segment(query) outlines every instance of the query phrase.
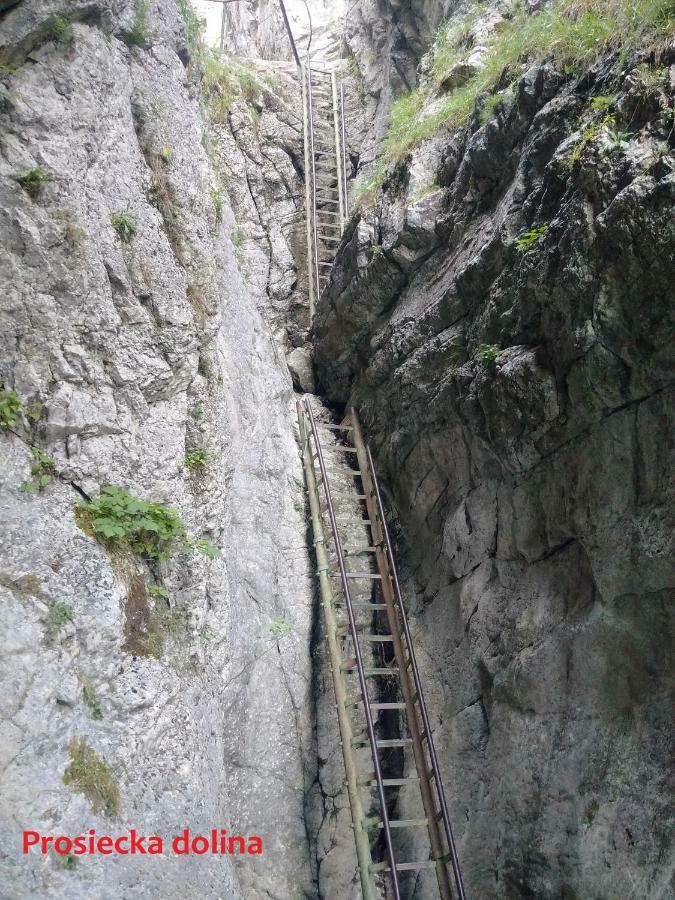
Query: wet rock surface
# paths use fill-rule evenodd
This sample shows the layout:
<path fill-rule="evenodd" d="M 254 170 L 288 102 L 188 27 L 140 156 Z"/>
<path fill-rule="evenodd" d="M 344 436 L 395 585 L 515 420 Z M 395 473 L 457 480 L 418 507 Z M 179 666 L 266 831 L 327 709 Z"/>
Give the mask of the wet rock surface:
<path fill-rule="evenodd" d="M 644 80 L 639 59 L 626 66 L 615 90 L 616 127 L 629 133 L 620 147 L 601 129 L 584 145 L 584 129 L 594 122 L 590 97 L 608 93 L 614 59 L 577 81 L 546 64 L 532 67 L 482 124 L 478 112 L 464 134 L 438 134 L 396 169 L 376 206 L 353 218 L 318 309 L 314 332 L 319 386 L 335 404 L 353 403 L 359 410 L 387 488 L 407 573 L 407 589 L 470 897 L 667 897 L 669 889 L 666 786 L 672 589 L 672 494 L 666 477 L 672 446 L 672 207 L 675 176 L 666 78 L 657 86 Z M 435 897 L 433 885 L 420 879 L 410 896 Z M 653 64 L 665 72 L 674 59 L 667 52 Z"/>

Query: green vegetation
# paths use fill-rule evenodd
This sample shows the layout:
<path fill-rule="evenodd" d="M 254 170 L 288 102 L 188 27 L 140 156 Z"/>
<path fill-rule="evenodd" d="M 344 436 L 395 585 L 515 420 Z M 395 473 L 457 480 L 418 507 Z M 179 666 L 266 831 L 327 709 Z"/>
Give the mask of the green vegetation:
<path fill-rule="evenodd" d="M 189 0 L 178 0 L 178 5 L 185 24 L 189 52 L 191 57 L 198 58 L 202 55 L 204 48 L 204 43 L 203 38 L 206 24 L 204 19 L 200 19 Z"/>
<path fill-rule="evenodd" d="M 127 489 L 105 485 L 98 500 L 80 502 L 76 507 L 76 520 L 79 526 L 105 546 L 127 546 L 135 554 L 148 559 L 167 560 L 179 549 L 194 548 L 211 559 L 221 555 L 221 550 L 206 540 L 189 540 L 183 523 L 177 511 L 159 504 L 134 497 Z"/>
<path fill-rule="evenodd" d="M 171 163 L 173 151 L 169 146 L 156 149 L 146 145 L 143 149 L 144 158 L 152 174 L 152 186 L 150 190 L 150 200 L 160 213 L 167 238 L 176 258 L 182 262 L 184 247 L 180 224 L 176 191 L 167 171 Z"/>
<path fill-rule="evenodd" d="M 95 750 L 89 746 L 85 738 L 75 738 L 69 743 L 68 752 L 72 762 L 66 769 L 63 778 L 64 784 L 73 786 L 75 790 L 85 795 L 91 803 L 94 812 L 102 812 L 109 817 L 114 817 L 118 815 L 120 808 L 120 799 L 118 785 L 111 771 Z"/>
<path fill-rule="evenodd" d="M 53 855 L 54 864 L 57 869 L 68 871 L 73 871 L 76 867 L 79 859 L 72 853 L 61 854 L 54 852 Z"/>
<path fill-rule="evenodd" d="M 168 598 L 169 594 L 168 590 L 164 586 L 158 585 L 151 585 L 149 588 L 149 595 L 154 598 Z"/>
<path fill-rule="evenodd" d="M 99 720 L 103 718 L 99 700 L 97 696 L 96 691 L 92 682 L 87 676 L 80 674 L 79 679 L 82 686 L 83 698 L 85 703 L 89 709 L 93 718 Z"/>
<path fill-rule="evenodd" d="M 293 630 L 293 626 L 284 620 L 273 620 L 268 626 L 268 630 L 276 641 L 290 634 Z"/>
<path fill-rule="evenodd" d="M 54 175 L 40 167 L 35 167 L 30 169 L 25 170 L 18 175 L 16 179 L 23 189 L 32 197 L 37 196 L 44 184 L 55 180 Z"/>
<path fill-rule="evenodd" d="M 31 451 L 33 457 L 33 461 L 31 465 L 31 472 L 32 478 L 21 485 L 21 491 L 29 493 L 38 493 L 54 481 L 57 476 L 56 466 L 54 460 L 42 450 L 34 447 Z"/>
<path fill-rule="evenodd" d="M 189 470 L 198 473 L 203 473 L 206 468 L 208 462 L 209 456 L 208 452 L 202 448 L 196 448 L 186 454 L 185 463 Z"/>
<path fill-rule="evenodd" d="M 73 35 L 73 21 L 72 17 L 67 16 L 63 17 L 57 17 L 52 23 L 50 27 L 50 37 L 57 42 L 64 42 L 71 39 Z"/>
<path fill-rule="evenodd" d="M 11 428 L 20 423 L 23 412 L 23 406 L 19 397 L 14 391 L 5 388 L 4 383 L 0 380 L 0 429 Z"/>
<path fill-rule="evenodd" d="M 434 51 L 433 78 L 426 84 L 397 99 L 392 107 L 390 129 L 383 143 L 382 160 L 385 164 L 401 158 L 415 145 L 434 134 L 442 126 L 457 129 L 467 122 L 481 93 L 493 90 L 499 82 L 515 82 L 523 70 L 523 63 L 529 59 L 550 55 L 566 71 L 578 71 L 611 46 L 631 47 L 650 46 L 666 40 L 674 32 L 672 0 L 641 0 L 628 4 L 620 0 L 559 0 L 530 15 L 520 7 L 486 42 L 488 52 L 483 66 L 465 83 L 442 100 L 431 114 L 423 115 L 423 108 L 437 83 L 462 56 L 460 50 L 468 50 L 468 30 L 476 15 L 476 8 L 470 13 L 468 19 L 439 34 Z"/>
<path fill-rule="evenodd" d="M 500 351 L 500 347 L 498 345 L 490 344 L 480 344 L 476 350 L 476 355 L 484 362 L 491 363 L 495 361 Z"/>
<path fill-rule="evenodd" d="M 241 248 L 244 244 L 246 240 L 246 232 L 241 228 L 237 228 L 232 232 L 231 237 L 232 242 L 235 248 Z"/>
<path fill-rule="evenodd" d="M 216 51 L 208 51 L 204 56 L 203 94 L 207 113 L 212 122 L 219 123 L 226 122 L 232 105 L 236 99 L 241 99 L 252 105 L 258 102 L 264 86 L 255 73 L 245 66 L 241 60 L 234 61 L 221 55 Z"/>
<path fill-rule="evenodd" d="M 137 232 L 137 221 L 134 216 L 123 212 L 115 212 L 111 214 L 111 223 L 123 243 L 130 243 Z"/>
<path fill-rule="evenodd" d="M 522 253 L 531 248 L 549 229 L 549 224 L 543 224 L 523 233 L 515 242 L 515 246 L 518 251 Z"/>
<path fill-rule="evenodd" d="M 210 193 L 215 213 L 216 223 L 219 224 L 223 222 L 223 187 L 210 187 Z"/>
<path fill-rule="evenodd" d="M 188 412 L 191 417 L 194 421 L 200 421 L 203 417 L 203 408 L 200 404 L 196 404 L 189 409 Z"/>
<path fill-rule="evenodd" d="M 176 511 L 159 504 L 135 498 L 126 488 L 107 486 L 102 488 L 99 500 L 80 502 L 76 508 L 76 517 L 78 524 L 104 544 L 125 543 L 135 554 L 151 559 L 167 560 L 177 542 L 183 544 L 187 540 L 185 528 Z"/>
<path fill-rule="evenodd" d="M 368 249 L 367 253 L 371 256 L 371 260 L 377 257 L 385 257 L 385 252 L 384 248 L 380 245 L 371 245 Z"/>
<path fill-rule="evenodd" d="M 148 4 L 147 0 L 138 0 L 134 22 L 131 29 L 121 33 L 121 39 L 128 47 L 143 47 L 150 41 L 151 37 L 148 26 Z"/>
<path fill-rule="evenodd" d="M 613 106 L 616 101 L 616 97 L 612 95 L 599 95 L 592 98 L 590 105 L 593 112 L 607 112 L 610 107 Z"/>
<path fill-rule="evenodd" d="M 50 638 L 54 639 L 58 636 L 65 625 L 74 620 L 74 611 L 70 604 L 63 602 L 58 602 L 50 606 L 47 616 L 46 625 L 47 632 Z"/>

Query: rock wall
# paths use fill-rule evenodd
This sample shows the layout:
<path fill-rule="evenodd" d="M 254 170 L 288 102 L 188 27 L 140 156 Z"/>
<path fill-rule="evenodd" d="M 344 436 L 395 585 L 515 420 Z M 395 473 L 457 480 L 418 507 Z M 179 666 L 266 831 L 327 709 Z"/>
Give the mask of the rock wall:
<path fill-rule="evenodd" d="M 672 446 L 672 208 L 675 167 L 672 149 L 672 49 L 662 49 L 654 56 L 632 57 L 618 70 L 613 56 L 577 78 L 547 63 L 534 65 L 491 111 L 484 112 L 482 96 L 468 128 L 455 134 L 441 130 L 391 172 L 378 202 L 353 217 L 318 309 L 314 333 L 320 387 L 338 407 L 351 402 L 359 409 L 385 481 L 407 573 L 407 585 L 469 896 L 497 898 L 669 897 L 673 846 L 668 834 L 667 743 L 672 634 L 672 494 L 667 475 Z M 591 97 L 610 94 L 619 138 L 597 128 Z M 433 885 L 418 880 L 412 896 L 435 897 Z"/>
<path fill-rule="evenodd" d="M 137 5 L 126 0 L 24 1 L 0 16 L 0 279 L 2 351 L 0 377 L 20 397 L 25 413 L 0 434 L 2 469 L 2 791 L 2 897 L 213 897 L 314 897 L 313 859 L 305 824 L 306 797 L 315 777 L 310 640 L 313 624 L 313 586 L 305 537 L 304 487 L 295 439 L 292 383 L 258 286 L 249 286 L 239 270 L 237 228 L 226 191 L 206 152 L 211 147 L 198 108 L 198 66 L 190 57 L 183 21 L 173 0 Z M 171 836 L 188 824 L 194 833 L 216 827 L 266 836 L 265 854 L 236 864 L 229 858 L 149 860 L 137 857 L 79 859 L 72 867 L 55 856 L 20 855 L 20 832 L 27 828 L 52 833 L 137 831 Z M 136 496 L 178 508 L 192 538 L 205 538 L 223 549 L 213 561 L 192 550 L 160 563 L 99 545 L 74 519 L 75 506 L 107 484 L 127 487 Z M 52 456 L 58 476 L 37 493 L 28 493 L 32 447 Z M 83 739 L 92 750 L 89 788 L 66 774 Z M 36 186 L 16 180 L 35 168 L 43 171 Z"/>

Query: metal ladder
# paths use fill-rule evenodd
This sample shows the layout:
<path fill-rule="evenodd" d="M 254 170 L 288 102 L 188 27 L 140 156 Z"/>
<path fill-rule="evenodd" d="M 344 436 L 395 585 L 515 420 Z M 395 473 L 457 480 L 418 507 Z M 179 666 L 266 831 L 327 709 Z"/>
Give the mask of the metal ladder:
<path fill-rule="evenodd" d="M 344 87 L 338 80 L 336 71 L 312 66 L 310 59 L 301 66 L 303 112 L 307 240 L 310 322 L 313 316 L 315 305 L 328 279 L 347 219 L 346 147 L 344 109 Z"/>
<path fill-rule="evenodd" d="M 379 487 L 370 450 L 364 442 L 358 418 L 353 408 L 340 426 L 316 421 L 307 397 L 297 403 L 303 461 L 309 499 L 325 625 L 363 900 L 377 900 L 382 896 L 376 879 L 385 878 L 388 896 L 400 900 L 404 874 L 434 868 L 441 900 L 467 900 L 464 888 L 410 630 L 402 599 Z M 339 500 L 329 477 L 327 461 L 335 453 L 344 454 L 343 472 L 355 479 L 350 499 L 358 501 L 359 512 L 344 520 L 339 517 Z M 390 818 L 390 789 L 417 784 L 425 817 L 405 820 Z M 427 828 L 430 852 L 428 859 L 399 861 L 394 831 Z M 383 770 L 382 755 L 394 748 L 410 753 L 406 759 L 416 773 L 413 777 L 389 778 Z M 383 717 L 396 713 L 408 733 L 392 738 L 380 738 Z M 383 702 L 378 693 L 378 679 L 395 677 L 399 700 Z M 364 546 L 344 550 L 344 529 L 352 527 L 368 537 Z M 373 862 L 371 847 L 380 829 L 384 833 L 385 861 Z M 366 583 L 373 586 L 367 602 L 353 600 L 354 585 Z M 359 773 L 357 751 L 369 746 L 371 770 Z M 375 789 L 375 815 L 369 815 L 370 795 L 362 796 L 364 788 Z M 373 664 L 365 647 L 380 647 L 380 663 Z"/>

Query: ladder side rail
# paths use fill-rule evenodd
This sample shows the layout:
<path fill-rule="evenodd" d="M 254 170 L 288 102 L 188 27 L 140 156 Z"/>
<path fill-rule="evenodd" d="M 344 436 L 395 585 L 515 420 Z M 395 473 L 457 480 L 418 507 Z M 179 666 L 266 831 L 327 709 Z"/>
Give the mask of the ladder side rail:
<path fill-rule="evenodd" d="M 353 732 L 346 705 L 347 693 L 341 669 L 342 659 L 336 636 L 337 625 L 333 602 L 333 593 L 329 569 L 329 561 L 321 517 L 319 493 L 311 457 L 311 448 L 306 419 L 300 401 L 296 404 L 300 432 L 302 456 L 308 492 L 320 586 L 332 674 L 349 801 L 352 815 L 357 858 L 360 874 L 363 900 L 377 900 L 377 893 L 371 873 L 372 860 L 370 842 L 365 824 L 366 818 L 358 788 L 358 773 L 352 748 Z"/>
<path fill-rule="evenodd" d="M 349 220 L 348 184 L 347 181 L 347 152 L 345 114 L 345 96 L 344 79 L 340 80 L 340 103 L 342 134 L 342 162 L 344 203 L 345 221 Z"/>
<path fill-rule="evenodd" d="M 370 448 L 366 445 L 366 450 L 382 527 L 383 535 L 388 556 L 399 610 L 410 657 L 410 667 L 412 672 L 425 731 L 427 735 L 427 744 L 441 809 L 441 815 L 448 844 L 456 887 L 459 900 L 467 900 L 453 833 L 431 730 L 431 725 L 421 686 L 421 681 L 408 621 L 404 606 L 394 559 L 392 547 L 384 514 L 384 509 Z"/>
<path fill-rule="evenodd" d="M 365 473 L 363 485 L 368 516 L 371 522 L 372 542 L 376 549 L 376 559 L 381 578 L 382 591 L 386 607 L 386 613 L 393 641 L 393 648 L 398 668 L 401 690 L 406 708 L 408 729 L 412 743 L 414 763 L 418 774 L 421 798 L 427 821 L 427 828 L 432 856 L 434 862 L 441 900 L 453 900 L 452 892 L 444 845 L 436 816 L 437 810 L 429 777 L 428 765 L 418 718 L 415 693 L 419 696 L 419 687 L 411 684 L 401 632 L 401 620 L 396 606 L 392 575 L 385 547 L 382 513 L 377 504 L 371 462 L 367 455 L 358 417 L 353 407 L 349 412 L 353 429 L 352 436 L 360 468 Z"/>
<path fill-rule="evenodd" d="M 385 796 L 382 772 L 377 751 L 373 718 L 368 699 L 368 688 L 358 636 L 357 628 L 347 573 L 325 463 L 313 414 L 309 402 L 304 402 L 315 446 L 332 530 L 345 600 L 362 697 L 368 737 L 370 744 L 376 783 L 381 807 L 381 816 L 389 860 L 392 886 L 395 900 L 401 900 L 396 860 Z"/>
<path fill-rule="evenodd" d="M 343 160 L 339 106 L 337 83 L 337 77 L 334 70 L 331 75 L 331 81 L 335 144 L 336 170 L 337 178 L 338 200 L 340 215 L 340 223 L 343 230 L 345 226 L 345 208 L 344 197 Z"/>
<path fill-rule="evenodd" d="M 309 301 L 309 313 L 310 325 L 313 318 L 316 300 L 315 293 L 315 281 L 313 277 L 312 252 L 312 234 L 310 225 L 313 220 L 312 210 L 311 173 L 312 166 L 310 160 L 310 152 L 309 115 L 307 95 L 307 66 L 303 62 L 301 71 L 302 89 L 303 117 L 304 157 L 305 169 L 305 185 L 306 231 Z"/>
<path fill-rule="evenodd" d="M 312 93 L 312 73 L 311 62 L 308 57 L 307 64 L 308 83 L 307 87 L 308 107 L 308 121 L 310 141 L 311 183 L 311 204 L 308 212 L 311 216 L 311 223 L 313 242 L 313 256 L 316 300 L 318 301 L 321 291 L 319 279 L 319 268 L 317 228 L 316 221 L 317 217 L 316 202 L 316 181 L 314 135 L 314 119 Z M 310 319 L 314 317 L 312 309 Z"/>

